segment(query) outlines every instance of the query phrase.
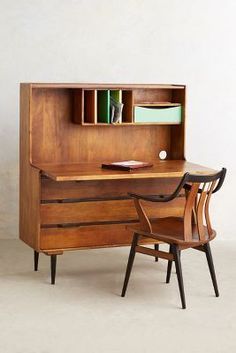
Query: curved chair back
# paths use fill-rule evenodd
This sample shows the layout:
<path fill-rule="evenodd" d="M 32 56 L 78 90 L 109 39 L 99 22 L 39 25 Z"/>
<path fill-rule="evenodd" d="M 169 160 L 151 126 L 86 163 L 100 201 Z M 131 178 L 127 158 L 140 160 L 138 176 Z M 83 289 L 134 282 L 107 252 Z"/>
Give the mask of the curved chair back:
<path fill-rule="evenodd" d="M 224 167 L 221 171 L 213 175 L 193 175 L 186 173 L 182 179 L 180 185 L 185 189 L 186 193 L 186 202 L 184 212 L 184 240 L 189 241 L 193 240 L 193 224 L 197 227 L 198 236 L 200 241 L 204 241 L 208 238 L 211 238 L 213 235 L 213 230 L 211 224 L 209 213 L 209 209 L 210 201 L 212 194 L 216 192 L 220 189 L 223 184 L 225 177 L 226 173 L 226 169 Z M 203 226 L 205 222 L 206 227 Z"/>

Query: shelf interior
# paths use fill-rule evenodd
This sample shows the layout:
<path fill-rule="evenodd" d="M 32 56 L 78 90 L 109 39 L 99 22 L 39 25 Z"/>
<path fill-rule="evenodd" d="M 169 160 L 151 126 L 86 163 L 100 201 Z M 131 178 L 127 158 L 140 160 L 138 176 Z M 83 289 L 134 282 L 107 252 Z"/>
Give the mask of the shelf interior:
<path fill-rule="evenodd" d="M 132 125 L 136 124 L 140 125 L 144 124 L 157 125 L 177 125 L 182 123 L 182 118 L 180 122 L 170 122 L 163 120 L 164 121 L 148 122 L 135 122 L 135 107 L 166 108 L 179 107 L 183 105 L 183 97 L 182 93 L 185 90 L 176 88 L 171 89 L 161 88 L 155 89 L 151 88 L 147 88 L 112 90 L 107 89 L 91 89 L 93 88 L 85 89 L 74 89 L 74 95 L 73 122 L 80 125 L 89 126 L 96 125 L 100 126 L 109 125 Z M 111 123 L 110 114 L 110 96 L 117 97 L 123 104 L 122 117 L 120 122 L 115 124 Z"/>
<path fill-rule="evenodd" d="M 84 90 L 84 123 L 89 123 L 96 124 L 97 122 L 97 91 L 95 90 Z"/>

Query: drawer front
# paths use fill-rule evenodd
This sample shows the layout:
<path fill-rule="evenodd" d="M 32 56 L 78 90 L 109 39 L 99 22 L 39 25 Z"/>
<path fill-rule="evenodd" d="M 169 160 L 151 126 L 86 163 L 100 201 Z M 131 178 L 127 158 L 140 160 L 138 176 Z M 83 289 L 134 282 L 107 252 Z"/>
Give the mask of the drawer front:
<path fill-rule="evenodd" d="M 131 221 L 135 223 L 138 219 L 133 200 L 127 198 L 127 191 L 149 195 L 158 194 L 167 194 L 173 191 L 180 180 L 176 178 L 170 180 L 162 179 L 155 180 L 151 179 L 145 180 L 117 180 L 78 182 L 56 182 L 49 179 L 41 178 L 41 194 L 40 217 L 41 228 L 40 231 L 40 246 L 42 251 L 82 248 L 110 247 L 114 246 L 129 245 L 132 237 L 132 232 L 126 229 L 126 223 Z M 183 216 L 184 197 L 180 197 L 169 203 L 158 203 L 143 202 L 143 205 L 149 217 L 153 218 L 169 216 Z M 153 243 L 153 240 L 148 241 L 144 239 L 144 242 Z M 125 198 L 119 200 L 113 198 Z"/>
<path fill-rule="evenodd" d="M 72 182 L 68 181 L 62 182 L 58 182 L 45 178 L 41 178 L 41 199 L 44 200 L 78 199 L 93 198 L 91 199 L 114 197 L 127 197 L 127 192 L 131 192 L 143 194 L 167 194 L 173 192 L 179 182 L 179 178 L 168 179 L 160 178 L 158 180 L 154 179 L 136 180 L 117 180 L 95 181 Z"/>
<path fill-rule="evenodd" d="M 107 247 L 129 245 L 132 240 L 132 232 L 126 228 L 125 224 L 112 224 L 108 225 L 103 225 L 89 226 L 62 228 L 47 228 L 41 229 L 40 246 L 42 251 L 57 250 L 61 250 L 82 248 L 86 248 Z M 141 242 L 146 243 L 154 243 L 153 239 L 151 240 L 146 239 Z"/>
<path fill-rule="evenodd" d="M 137 215 L 133 200 L 115 200 L 111 201 L 95 201 L 87 202 L 65 203 L 58 203 L 40 204 L 40 211 L 41 225 L 76 223 L 94 223 L 114 221 L 126 221 L 137 220 Z M 169 203 L 163 203 L 160 208 L 160 204 L 142 201 L 142 204 L 149 218 L 153 218 L 169 216 L 182 216 L 183 212 L 182 206 L 183 200 L 181 197 Z"/>
<path fill-rule="evenodd" d="M 148 123 L 152 122 L 169 123 L 175 123 L 180 124 L 181 122 L 181 106 L 175 107 L 143 107 L 139 106 L 141 107 L 135 107 L 134 110 L 134 121 L 137 122 L 143 122 Z"/>

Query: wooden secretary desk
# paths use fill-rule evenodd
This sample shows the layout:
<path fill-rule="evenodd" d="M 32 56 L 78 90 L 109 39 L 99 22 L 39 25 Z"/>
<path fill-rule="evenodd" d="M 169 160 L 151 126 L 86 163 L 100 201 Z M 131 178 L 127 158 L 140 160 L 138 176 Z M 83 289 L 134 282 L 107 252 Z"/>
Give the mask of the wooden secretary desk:
<path fill-rule="evenodd" d="M 51 256 L 51 282 L 55 284 L 55 276 L 57 255 L 69 250 L 130 245 L 132 235 L 126 228 L 126 224 L 137 222 L 137 215 L 131 199 L 127 196 L 127 192 L 146 194 L 166 194 L 172 191 L 186 170 L 192 173 L 208 173 L 212 170 L 185 161 L 185 85 L 74 84 L 48 84 L 22 83 L 20 89 L 20 238 L 34 250 L 36 271 L 38 266 L 38 254 L 41 252 Z M 120 90 L 122 94 L 123 111 L 121 123 L 111 124 L 99 122 L 97 115 L 97 97 L 100 90 Z M 137 105 L 161 107 L 182 106 L 181 122 L 135 123 L 134 118 L 134 110 Z M 184 199 L 180 197 L 170 204 L 145 204 L 148 216 L 154 218 L 170 215 L 182 216 Z M 131 159 L 152 162 L 154 167 L 131 172 L 101 169 L 101 163 Z M 167 156 L 165 160 L 160 160 L 159 155 L 160 151 L 165 151 Z"/>

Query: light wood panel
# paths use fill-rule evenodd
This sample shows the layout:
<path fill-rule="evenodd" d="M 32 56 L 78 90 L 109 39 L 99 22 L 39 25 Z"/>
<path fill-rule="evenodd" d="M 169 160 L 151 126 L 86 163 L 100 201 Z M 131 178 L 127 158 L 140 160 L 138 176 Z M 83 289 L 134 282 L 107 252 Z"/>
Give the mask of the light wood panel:
<path fill-rule="evenodd" d="M 159 178 L 157 181 L 155 178 L 151 179 L 139 179 L 129 180 L 125 179 L 119 180 L 87 181 L 79 182 L 72 181 L 58 182 L 48 178 L 42 178 L 41 183 L 41 200 L 50 200 L 73 199 L 97 198 L 126 197 L 128 192 L 143 194 L 147 195 L 164 194 L 172 193 L 179 182 L 179 178 L 173 178 L 170 180 Z"/>
<path fill-rule="evenodd" d="M 173 90 L 172 93 L 172 101 L 177 103 L 181 103 L 181 108 L 182 112 L 181 123 L 180 125 L 174 125 L 170 127 L 170 134 L 171 132 L 170 139 L 171 143 L 170 150 L 170 158 L 175 160 L 176 159 L 185 159 L 185 124 L 186 124 L 185 120 L 186 98 L 186 91 L 184 90 Z"/>
<path fill-rule="evenodd" d="M 151 160 L 155 159 L 159 150 L 163 149 L 169 151 L 170 145 L 170 126 L 122 126 L 118 125 L 102 126 L 82 126 L 72 123 L 74 93 L 72 90 L 60 89 L 33 89 L 31 109 L 32 109 L 32 142 L 31 157 L 33 164 L 40 163 L 86 163 L 99 161 L 100 162 L 124 159 L 132 159 Z"/>
<path fill-rule="evenodd" d="M 134 104 L 147 103 L 166 102 L 171 102 L 172 96 L 172 90 L 168 89 L 151 89 L 144 88 L 140 89 L 134 89 L 133 92 L 133 96 Z"/>
<path fill-rule="evenodd" d="M 43 204 L 40 206 L 41 224 L 53 224 L 76 223 L 84 223 L 112 221 L 124 221 L 136 220 L 138 219 L 133 200 L 113 200 L 111 201 L 95 201 L 71 203 L 55 203 Z M 164 217 L 169 215 L 178 216 L 182 216 L 183 214 L 181 207 L 184 204 L 180 198 L 168 204 L 164 204 L 160 209 L 159 204 L 143 202 L 143 205 L 147 213 L 150 218 Z"/>
<path fill-rule="evenodd" d="M 215 174 L 215 170 L 181 160 L 177 161 L 167 160 L 154 163 L 153 167 L 140 169 L 130 172 L 118 170 L 112 170 L 102 169 L 100 164 L 93 163 L 73 164 L 55 165 L 49 164 L 47 165 L 35 164 L 42 172 L 45 175 L 56 181 L 69 181 L 100 180 L 132 179 L 163 178 L 173 178 L 182 177 L 187 172 L 194 174 Z"/>
<path fill-rule="evenodd" d="M 36 168 L 32 167 L 29 160 L 30 142 L 31 144 L 30 135 L 26 132 L 30 130 L 30 101 L 31 91 L 29 86 L 22 84 L 21 86 L 20 101 L 20 152 L 20 181 L 19 228 L 20 239 L 35 249 L 39 249 L 39 239 L 40 221 L 39 216 L 40 194 L 40 171 Z"/>
<path fill-rule="evenodd" d="M 57 88 L 76 89 L 80 88 L 87 89 L 103 89 L 101 88 L 110 89 L 133 89 L 137 88 L 144 89 L 184 89 L 185 87 L 184 85 L 166 84 L 127 84 L 115 83 L 117 84 L 111 83 L 26 83 L 29 85 L 33 88 Z"/>
<path fill-rule="evenodd" d="M 49 228 L 41 229 L 41 244 L 40 242 L 41 251 L 47 252 L 47 250 L 66 250 L 83 248 L 112 247 L 117 246 L 130 245 L 133 235 L 131 231 L 127 229 L 125 224 L 113 224 L 109 225 L 98 225 L 94 226 L 65 228 Z M 150 241 L 149 239 L 145 239 L 142 243 L 154 243 L 155 241 Z"/>

